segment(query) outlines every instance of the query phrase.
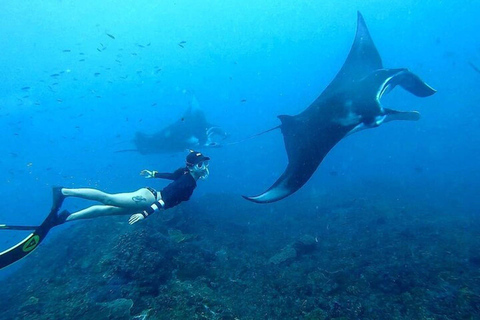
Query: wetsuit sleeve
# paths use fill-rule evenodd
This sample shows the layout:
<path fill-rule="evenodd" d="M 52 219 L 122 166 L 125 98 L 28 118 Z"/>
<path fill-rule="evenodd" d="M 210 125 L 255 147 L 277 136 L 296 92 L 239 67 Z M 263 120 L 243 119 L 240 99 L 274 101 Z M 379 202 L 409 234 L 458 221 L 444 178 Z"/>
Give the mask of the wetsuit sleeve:
<path fill-rule="evenodd" d="M 174 174 L 172 173 L 164 173 L 156 172 L 155 170 L 153 177 L 156 178 L 171 180 L 175 180 Z"/>
<path fill-rule="evenodd" d="M 155 170 L 153 177 L 156 178 L 171 180 L 176 180 L 183 174 L 184 168 L 180 168 L 175 171 L 176 172 L 170 173 L 164 173 L 156 172 Z"/>

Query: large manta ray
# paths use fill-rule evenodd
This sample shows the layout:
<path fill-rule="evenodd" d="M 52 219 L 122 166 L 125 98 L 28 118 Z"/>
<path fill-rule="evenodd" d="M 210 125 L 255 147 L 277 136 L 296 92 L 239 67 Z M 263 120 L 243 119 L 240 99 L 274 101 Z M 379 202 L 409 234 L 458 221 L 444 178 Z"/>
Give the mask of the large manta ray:
<path fill-rule="evenodd" d="M 288 166 L 278 180 L 266 191 L 259 195 L 245 198 L 258 203 L 266 203 L 278 201 L 292 194 L 302 187 L 309 179 L 330 150 L 341 140 L 348 135 L 364 129 L 377 127 L 383 123 L 394 120 L 417 120 L 421 117 L 418 112 L 401 112 L 382 107 L 379 101 L 383 94 L 391 90 L 398 85 L 418 97 L 427 97 L 437 92 L 407 69 L 384 69 L 380 56 L 372 40 L 362 15 L 358 12 L 357 30 L 353 45 L 344 64 L 334 79 L 321 94 L 306 110 L 295 116 L 280 115 L 281 125 L 279 126 L 284 137 L 284 141 L 288 157 Z"/>

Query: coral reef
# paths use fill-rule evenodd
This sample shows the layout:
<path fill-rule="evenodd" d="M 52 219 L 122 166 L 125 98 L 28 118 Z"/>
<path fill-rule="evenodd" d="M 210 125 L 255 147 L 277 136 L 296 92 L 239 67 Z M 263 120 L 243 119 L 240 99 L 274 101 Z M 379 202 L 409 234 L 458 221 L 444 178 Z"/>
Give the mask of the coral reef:
<path fill-rule="evenodd" d="M 480 217 L 467 211 L 451 213 L 449 208 L 384 194 L 379 202 L 378 195 L 362 194 L 355 197 L 346 194 L 334 196 L 302 195 L 303 199 L 264 206 L 248 203 L 237 196 L 221 194 L 207 195 L 170 210 L 167 216 L 157 215 L 137 225 L 129 226 L 125 217 L 112 217 L 77 222 L 60 227 L 33 253 L 27 257 L 20 268 L 1 282 L 0 319 L 282 319 L 472 319 L 480 317 L 480 256 L 477 249 L 480 245 Z"/>

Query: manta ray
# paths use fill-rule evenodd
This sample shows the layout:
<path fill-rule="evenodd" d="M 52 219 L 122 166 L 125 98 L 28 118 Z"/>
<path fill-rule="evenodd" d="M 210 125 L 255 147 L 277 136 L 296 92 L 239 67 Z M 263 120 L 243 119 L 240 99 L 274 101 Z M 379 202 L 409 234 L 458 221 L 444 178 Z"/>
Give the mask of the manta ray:
<path fill-rule="evenodd" d="M 152 134 L 137 132 L 133 141 L 137 151 L 142 154 L 177 152 L 183 151 L 187 149 L 194 149 L 200 147 L 217 147 L 221 145 L 216 139 L 222 140 L 226 138 L 227 134 L 223 129 L 208 122 L 203 111 L 197 108 L 189 107 L 189 109 L 185 112 L 181 118 L 157 132 Z"/>
<path fill-rule="evenodd" d="M 308 181 L 327 154 L 337 143 L 347 136 L 361 130 L 377 127 L 383 123 L 395 120 L 406 120 L 415 121 L 420 118 L 420 114 L 415 111 L 405 112 L 392 110 L 384 107 L 380 104 L 381 97 L 398 85 L 407 91 L 419 97 L 425 97 L 435 94 L 435 90 L 406 68 L 392 69 L 383 68 L 381 58 L 372 40 L 362 15 L 358 11 L 356 36 L 346 60 L 338 73 L 333 80 L 321 94 L 307 109 L 295 116 L 283 115 L 278 116 L 281 122 L 280 128 L 283 136 L 288 159 L 288 164 L 284 172 L 273 185 L 264 192 L 256 196 L 243 196 L 249 200 L 259 203 L 266 203 L 278 201 L 292 194 L 298 190 Z"/>

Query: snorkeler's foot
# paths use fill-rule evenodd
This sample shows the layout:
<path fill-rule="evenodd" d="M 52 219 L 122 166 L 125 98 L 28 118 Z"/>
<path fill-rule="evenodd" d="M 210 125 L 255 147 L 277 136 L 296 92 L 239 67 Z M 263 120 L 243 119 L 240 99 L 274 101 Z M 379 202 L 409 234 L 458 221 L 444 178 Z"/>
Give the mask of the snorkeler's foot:
<path fill-rule="evenodd" d="M 56 225 L 59 225 L 65 223 L 67 219 L 70 215 L 71 213 L 67 210 L 62 210 L 57 216 Z"/>
<path fill-rule="evenodd" d="M 64 195 L 62 191 L 63 187 L 53 187 L 52 190 L 53 195 L 53 199 L 52 210 L 57 210 L 61 207 L 64 200 L 66 196 Z"/>

